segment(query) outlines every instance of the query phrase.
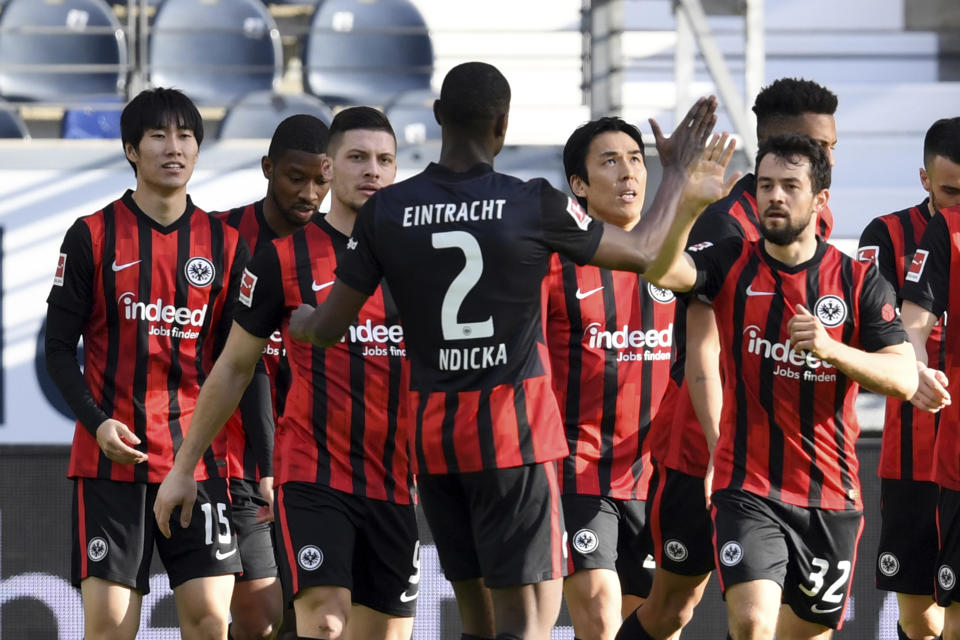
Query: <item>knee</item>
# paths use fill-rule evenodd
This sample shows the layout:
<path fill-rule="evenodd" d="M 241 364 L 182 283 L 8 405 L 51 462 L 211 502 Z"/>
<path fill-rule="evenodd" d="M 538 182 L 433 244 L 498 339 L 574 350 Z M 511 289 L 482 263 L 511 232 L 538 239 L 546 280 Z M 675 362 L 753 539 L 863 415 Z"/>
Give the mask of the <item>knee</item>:
<path fill-rule="evenodd" d="M 331 591 L 324 589 L 317 591 L 310 588 L 304 596 L 296 600 L 295 604 L 298 632 L 304 630 L 310 635 L 319 634 L 319 637 L 334 640 L 341 637 L 346 624 L 350 608 L 349 596 L 344 597 L 335 590 Z"/>
<path fill-rule="evenodd" d="M 922 639 L 940 636 L 942 630 L 942 625 L 930 617 L 921 615 L 914 618 L 908 618 L 901 616 L 899 623 L 900 628 L 907 637 L 911 639 Z"/>
<path fill-rule="evenodd" d="M 232 622 L 230 626 L 230 640 L 257 640 L 270 638 L 279 626 L 282 618 L 282 610 L 281 603 L 266 602 L 259 606 L 245 606 L 232 609 Z"/>
<path fill-rule="evenodd" d="M 776 618 L 770 620 L 759 608 L 750 608 L 736 612 L 730 611 L 728 607 L 730 634 L 734 640 L 754 640 L 773 639 L 776 629 Z"/>
<path fill-rule="evenodd" d="M 692 619 L 697 602 L 695 599 L 689 597 L 685 594 L 679 594 L 668 599 L 666 605 L 663 610 L 663 615 L 665 624 L 677 631 L 686 626 Z"/>
<path fill-rule="evenodd" d="M 227 620 L 223 616 L 213 613 L 208 613 L 187 622 L 181 621 L 182 626 L 190 629 L 189 637 L 213 640 L 220 640 L 227 636 L 228 626 Z"/>

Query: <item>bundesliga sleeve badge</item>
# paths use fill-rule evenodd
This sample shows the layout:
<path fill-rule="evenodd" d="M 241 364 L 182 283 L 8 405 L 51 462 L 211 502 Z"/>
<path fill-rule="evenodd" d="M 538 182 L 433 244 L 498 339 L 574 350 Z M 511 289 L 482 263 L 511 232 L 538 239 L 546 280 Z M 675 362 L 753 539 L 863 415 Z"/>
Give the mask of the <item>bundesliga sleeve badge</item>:
<path fill-rule="evenodd" d="M 919 282 L 921 276 L 929 253 L 927 250 L 917 249 L 913 257 L 904 280 L 914 282 Z"/>
<path fill-rule="evenodd" d="M 579 203 L 568 196 L 568 203 L 566 209 L 577 225 L 580 229 L 586 231 L 590 223 L 590 217 Z"/>
<path fill-rule="evenodd" d="M 64 282 L 65 264 L 68 255 L 60 252 L 53 282 L 53 286 L 63 286 Z"/>
<path fill-rule="evenodd" d="M 258 278 L 258 277 L 245 268 L 240 281 L 238 299 L 241 303 L 250 308 L 252 307 L 252 300 L 254 291 Z"/>

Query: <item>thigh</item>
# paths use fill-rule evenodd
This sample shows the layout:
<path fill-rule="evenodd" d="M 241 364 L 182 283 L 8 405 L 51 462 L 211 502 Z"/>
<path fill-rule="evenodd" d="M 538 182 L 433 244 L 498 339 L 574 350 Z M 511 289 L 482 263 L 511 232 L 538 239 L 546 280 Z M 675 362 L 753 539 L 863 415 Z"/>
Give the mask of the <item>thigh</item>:
<path fill-rule="evenodd" d="M 241 571 L 236 534 L 232 526 L 230 504 L 225 481 L 219 477 L 197 482 L 197 499 L 194 505 L 190 525 L 185 529 L 180 527 L 180 507 L 175 508 L 172 514 L 171 539 L 155 533 L 157 551 L 169 577 L 171 590 L 190 580 L 217 576 L 232 575 Z M 149 485 L 149 511 L 151 514 L 158 485 Z M 157 525 L 152 520 L 154 531 Z"/>
<path fill-rule="evenodd" d="M 352 597 L 353 603 L 388 616 L 412 618 L 415 614 L 420 580 L 420 549 L 414 505 L 403 505 L 353 496 L 363 502 L 364 515 L 354 552 L 354 585 Z"/>
<path fill-rule="evenodd" d="M 451 474 L 449 475 L 426 475 L 417 477 L 418 493 L 423 511 L 433 538 L 440 563 L 446 578 L 453 583 L 481 579 L 481 571 L 471 524 L 471 514 L 464 488 L 461 483 L 461 475 Z"/>
<path fill-rule="evenodd" d="M 603 569 L 616 570 L 620 514 L 613 501 L 602 496 L 570 494 L 564 494 L 562 498 L 563 510 L 567 541 L 567 563 L 568 573 L 586 569 Z"/>
<path fill-rule="evenodd" d="M 341 587 L 353 591 L 353 567 L 354 547 L 357 534 L 357 514 L 352 512 L 351 505 L 343 499 L 346 494 L 312 483 L 290 482 L 278 486 L 274 505 L 277 530 L 278 562 L 285 601 L 288 605 L 302 590 L 312 587 Z"/>
<path fill-rule="evenodd" d="M 944 607 L 952 607 L 956 603 L 960 603 L 960 591 L 957 584 L 957 572 L 960 567 L 960 492 L 941 488 L 938 502 L 939 548 L 936 566 L 936 575 L 935 594 L 937 603 Z"/>
<path fill-rule="evenodd" d="M 617 562 L 616 567 L 620 579 L 622 594 L 647 598 L 652 587 L 654 568 L 652 553 L 652 543 L 648 523 L 646 502 L 638 500 L 616 501 L 620 512 Z"/>
<path fill-rule="evenodd" d="M 863 524 L 862 512 L 856 511 L 841 511 L 803 508 L 783 504 L 784 517 L 790 557 L 786 582 L 784 586 L 783 600 L 800 619 L 824 627 L 838 629 L 842 626 L 844 609 L 852 586 L 857 547 Z"/>
<path fill-rule="evenodd" d="M 935 483 L 885 479 L 881 479 L 881 528 L 876 567 L 876 585 L 878 589 L 906 594 L 929 595 L 933 593 L 935 579 L 938 542 L 936 518 L 939 489 Z"/>
<path fill-rule="evenodd" d="M 72 517 L 72 583 L 78 587 L 87 577 L 95 577 L 134 589 L 142 594 L 149 593 L 149 567 L 153 549 L 152 509 L 147 508 L 147 485 L 143 483 L 131 483 L 89 478 L 76 478 L 74 482 Z"/>
<path fill-rule="evenodd" d="M 242 479 L 230 479 L 230 488 L 232 520 L 237 534 L 239 552 L 243 573 L 237 577 L 238 582 L 277 577 L 277 567 L 272 538 L 271 522 L 257 522 L 257 511 L 262 506 L 266 506 L 266 502 L 260 495 L 257 483 Z"/>
<path fill-rule="evenodd" d="M 658 567 L 662 567 L 672 573 L 687 576 L 699 576 L 709 573 L 714 569 L 713 530 L 709 511 L 705 508 L 704 479 L 658 465 L 656 471 L 658 480 L 656 489 L 648 500 L 649 524 L 654 556 Z"/>
<path fill-rule="evenodd" d="M 732 585 L 759 580 L 768 580 L 782 588 L 786 577 L 788 558 L 788 549 L 780 518 L 771 509 L 769 504 L 758 496 L 742 490 L 721 490 L 713 494 L 713 519 L 715 531 L 716 563 L 721 588 L 725 591 Z"/>

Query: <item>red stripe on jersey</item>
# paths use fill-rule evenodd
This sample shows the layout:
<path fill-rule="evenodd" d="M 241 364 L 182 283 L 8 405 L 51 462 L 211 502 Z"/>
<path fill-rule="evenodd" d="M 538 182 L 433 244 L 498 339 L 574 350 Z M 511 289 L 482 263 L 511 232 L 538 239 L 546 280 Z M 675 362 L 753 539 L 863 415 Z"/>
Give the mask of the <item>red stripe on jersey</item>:
<path fill-rule="evenodd" d="M 703 430 L 694 410 L 686 380 L 679 387 L 672 379 L 661 404 L 671 409 L 665 412 L 662 422 L 660 413 L 655 419 L 653 427 L 657 434 L 661 455 L 656 459 L 667 467 L 693 476 L 704 477 L 709 461 L 709 452 Z"/>
<path fill-rule="evenodd" d="M 934 481 L 932 458 L 940 415 L 920 410 L 910 403 L 887 397 L 878 474 L 882 478 L 924 481 Z M 893 248 L 892 256 L 882 251 L 877 256 L 878 261 L 893 268 L 880 271 L 893 271 L 897 279 L 891 283 L 898 292 L 903 285 L 907 270 L 929 220 L 925 202 L 920 205 L 882 216 L 878 219 L 884 224 Z M 942 370 L 941 343 L 942 327 L 939 320 L 931 331 L 926 344 L 928 362 L 931 366 Z"/>
<path fill-rule="evenodd" d="M 86 512 L 84 488 L 84 480 L 82 477 L 77 479 L 78 513 L 78 528 L 79 548 L 81 560 L 80 575 L 81 580 L 88 577 L 87 533 L 86 530 Z"/>
<path fill-rule="evenodd" d="M 791 350 L 787 325 L 798 303 L 815 312 L 818 304 L 841 304 L 845 318 L 859 319 L 861 290 L 868 265 L 850 259 L 831 246 L 821 246 L 822 256 L 811 260 L 806 267 L 790 272 L 772 268 L 762 254 L 761 243 L 745 243 L 713 302 L 720 330 L 722 375 L 725 381 L 720 436 L 715 454 L 714 490 L 734 487 L 803 507 L 831 509 L 862 509 L 855 444 L 860 431 L 854 407 L 858 386 L 832 366 Z M 833 338 L 849 345 L 859 345 L 859 323 L 842 322 L 826 328 Z M 745 295 L 748 288 L 754 292 L 774 292 L 774 295 Z"/>
<path fill-rule="evenodd" d="M 672 292 L 651 287 L 634 273 L 605 271 L 593 266 L 579 267 L 572 262 L 554 255 L 544 285 L 546 332 L 555 394 L 562 414 L 571 455 L 560 464 L 561 489 L 565 493 L 610 496 L 619 499 L 646 499 L 652 470 L 646 438 L 653 417 L 657 414 L 669 377 L 672 353 L 675 300 Z"/>
<path fill-rule="evenodd" d="M 292 545 L 292 539 L 288 525 L 285 504 L 285 492 L 284 488 L 281 484 L 276 491 L 276 500 L 275 511 L 280 531 L 283 553 L 285 554 L 291 577 L 291 593 L 295 594 L 299 593 L 298 565 L 296 554 Z"/>
<path fill-rule="evenodd" d="M 289 314 L 303 302 L 319 306 L 332 289 L 317 284 L 335 281 L 337 253 L 347 241 L 337 235 L 339 245 L 335 245 L 330 225 L 315 222 L 293 236 L 274 241 L 280 265 L 285 311 L 282 330 L 292 374 L 284 411 L 278 422 L 274 461 L 276 482 L 316 482 L 345 493 L 409 505 L 412 500 L 412 472 L 406 450 L 408 423 L 402 403 L 406 402 L 404 385 L 409 379 L 402 342 L 381 342 L 373 337 L 399 332 L 396 315 L 387 315 L 382 289 L 378 289 L 363 306 L 356 321 L 339 344 L 324 350 L 289 338 Z"/>
<path fill-rule="evenodd" d="M 90 233 L 93 262 L 92 305 L 84 327 L 84 376 L 95 400 L 108 416 L 127 425 L 141 439 L 149 460 L 137 465 L 114 464 L 102 454 L 95 438 L 77 423 L 68 471 L 69 477 L 95 477 L 117 481 L 160 482 L 172 466 L 174 454 L 187 430 L 201 382 L 212 366 L 215 340 L 227 295 L 239 237 L 235 231 L 227 228 L 192 206 L 178 221 L 160 231 L 155 223 L 137 208 L 129 193 L 101 211 L 81 219 Z M 218 465 L 225 455 L 224 440 L 219 437 L 194 472 L 199 481 L 222 472 Z"/>

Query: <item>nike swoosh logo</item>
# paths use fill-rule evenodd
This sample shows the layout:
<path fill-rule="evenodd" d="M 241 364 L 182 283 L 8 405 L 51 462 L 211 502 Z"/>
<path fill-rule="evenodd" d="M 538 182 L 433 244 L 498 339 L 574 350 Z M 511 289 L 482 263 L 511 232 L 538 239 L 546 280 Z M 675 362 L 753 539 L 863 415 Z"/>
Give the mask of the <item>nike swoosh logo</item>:
<path fill-rule="evenodd" d="M 312 283 L 312 290 L 316 292 L 324 289 L 333 285 L 335 281 L 331 281 L 323 284 L 317 284 L 315 280 Z"/>
<path fill-rule="evenodd" d="M 139 260 L 119 265 L 117 264 L 115 258 L 111 266 L 111 267 L 114 272 L 118 272 L 135 265 L 141 262 L 143 260 Z"/>
<path fill-rule="evenodd" d="M 593 289 L 589 291 L 583 292 L 578 288 L 575 295 L 578 300 L 581 300 L 603 289 L 603 286 Z"/>
<path fill-rule="evenodd" d="M 818 614 L 826 614 L 835 612 L 841 609 L 842 605 L 837 606 L 829 609 L 821 609 L 818 604 L 813 604 L 811 607 L 811 611 Z"/>
<path fill-rule="evenodd" d="M 752 283 L 746 288 L 746 294 L 749 296 L 770 296 L 775 295 L 775 292 L 761 291 L 757 291 L 752 289 Z"/>
<path fill-rule="evenodd" d="M 216 560 L 223 560 L 230 557 L 236 553 L 237 549 L 235 548 L 226 553 L 222 553 L 218 548 L 215 553 Z"/>
<path fill-rule="evenodd" d="M 415 600 L 418 596 L 418 592 L 413 594 L 412 596 L 408 596 L 405 591 L 400 597 L 401 602 L 406 603 Z"/>

